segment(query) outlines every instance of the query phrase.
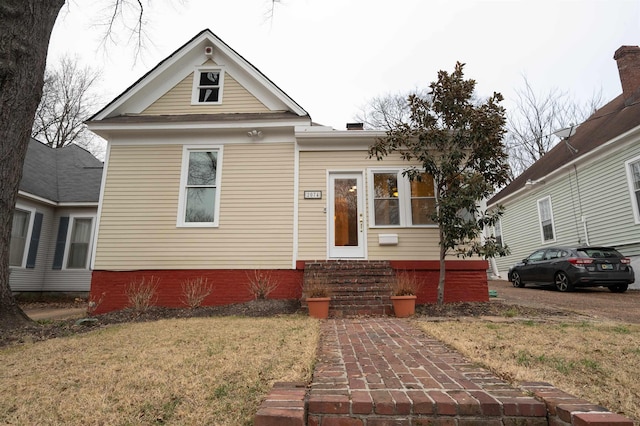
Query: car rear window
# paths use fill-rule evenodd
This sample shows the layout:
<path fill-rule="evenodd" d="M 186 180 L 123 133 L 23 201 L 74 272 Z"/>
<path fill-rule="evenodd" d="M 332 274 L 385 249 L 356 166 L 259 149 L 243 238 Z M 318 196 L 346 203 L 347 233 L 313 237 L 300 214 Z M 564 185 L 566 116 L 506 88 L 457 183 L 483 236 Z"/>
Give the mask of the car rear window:
<path fill-rule="evenodd" d="M 577 250 L 578 254 L 582 257 L 597 258 L 619 258 L 623 257 L 618 251 L 612 248 L 582 248 Z"/>

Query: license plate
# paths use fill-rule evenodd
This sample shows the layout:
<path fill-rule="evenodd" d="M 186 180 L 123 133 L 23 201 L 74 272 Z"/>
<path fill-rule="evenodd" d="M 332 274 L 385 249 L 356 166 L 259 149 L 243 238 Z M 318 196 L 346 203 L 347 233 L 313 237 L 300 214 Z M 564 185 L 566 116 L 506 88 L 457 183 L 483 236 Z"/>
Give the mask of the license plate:
<path fill-rule="evenodd" d="M 601 264 L 601 269 L 604 270 L 613 270 L 614 268 L 615 267 L 611 264 Z"/>

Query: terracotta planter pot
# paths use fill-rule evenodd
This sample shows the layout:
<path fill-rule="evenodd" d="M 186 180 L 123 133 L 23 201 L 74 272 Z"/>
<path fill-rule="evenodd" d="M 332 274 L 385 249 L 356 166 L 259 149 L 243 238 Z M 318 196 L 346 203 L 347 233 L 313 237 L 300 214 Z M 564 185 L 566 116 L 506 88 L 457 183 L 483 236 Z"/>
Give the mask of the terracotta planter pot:
<path fill-rule="evenodd" d="M 330 297 L 320 297 L 318 298 L 307 298 L 306 301 L 308 305 L 309 315 L 314 318 L 323 319 L 327 319 L 328 315 L 330 301 Z"/>
<path fill-rule="evenodd" d="M 394 312 L 397 318 L 402 318 L 409 317 L 415 313 L 415 304 L 417 296 L 415 295 L 411 295 L 407 296 L 391 296 Z"/>

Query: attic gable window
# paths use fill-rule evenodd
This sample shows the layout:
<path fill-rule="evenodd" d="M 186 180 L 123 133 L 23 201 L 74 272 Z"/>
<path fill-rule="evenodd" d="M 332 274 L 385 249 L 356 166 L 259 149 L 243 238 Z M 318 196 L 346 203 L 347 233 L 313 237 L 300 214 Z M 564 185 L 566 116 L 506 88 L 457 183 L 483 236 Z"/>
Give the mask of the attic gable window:
<path fill-rule="evenodd" d="M 224 76 L 224 72 L 222 68 L 202 67 L 197 67 L 194 73 L 194 77 L 192 99 L 192 104 L 196 105 L 209 104 L 221 104 L 222 98 Z"/>

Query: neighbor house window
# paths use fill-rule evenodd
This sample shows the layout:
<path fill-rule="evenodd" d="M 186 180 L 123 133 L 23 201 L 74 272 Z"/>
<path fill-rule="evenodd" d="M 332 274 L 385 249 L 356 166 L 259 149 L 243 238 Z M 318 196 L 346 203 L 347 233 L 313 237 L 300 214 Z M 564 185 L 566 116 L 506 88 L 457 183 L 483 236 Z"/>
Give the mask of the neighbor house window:
<path fill-rule="evenodd" d="M 636 223 L 640 223 L 640 158 L 636 158 L 636 159 L 626 162 L 628 179 L 635 219 Z"/>
<path fill-rule="evenodd" d="M 66 268 L 71 269 L 84 269 L 88 268 L 88 264 L 91 240 L 93 228 L 93 218 L 72 218 L 71 230 L 68 247 L 67 262 Z"/>
<path fill-rule="evenodd" d="M 222 100 L 222 91 L 223 87 L 224 73 L 221 68 L 196 68 L 194 76 L 192 99 L 192 104 L 220 104 Z"/>
<path fill-rule="evenodd" d="M 501 219 L 498 219 L 495 223 L 493 227 L 493 235 L 495 239 L 497 245 L 501 247 L 503 246 L 503 240 L 501 223 Z"/>
<path fill-rule="evenodd" d="M 183 155 L 180 202 L 180 208 L 178 226 L 217 226 L 218 222 L 219 200 L 219 187 L 221 156 L 221 148 L 213 149 L 190 148 L 185 147 Z"/>
<path fill-rule="evenodd" d="M 19 267 L 23 266 L 27 244 L 28 233 L 31 214 L 29 211 L 20 210 L 16 209 L 14 212 L 12 226 L 9 254 L 9 265 Z"/>
<path fill-rule="evenodd" d="M 370 191 L 373 205 L 371 210 L 373 214 L 372 222 L 374 226 L 387 227 L 433 225 L 434 221 L 429 217 L 435 210 L 435 194 L 433 180 L 430 176 L 424 173 L 420 175 L 420 180 L 411 181 L 402 174 L 402 170 L 395 169 L 391 170 L 370 170 Z"/>
<path fill-rule="evenodd" d="M 538 210 L 543 242 L 551 242 L 555 240 L 555 236 L 553 220 L 553 216 L 551 202 L 551 197 L 545 197 L 545 198 L 538 200 Z"/>

